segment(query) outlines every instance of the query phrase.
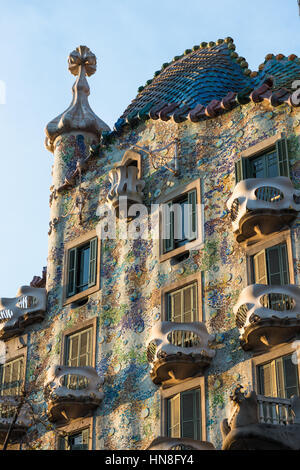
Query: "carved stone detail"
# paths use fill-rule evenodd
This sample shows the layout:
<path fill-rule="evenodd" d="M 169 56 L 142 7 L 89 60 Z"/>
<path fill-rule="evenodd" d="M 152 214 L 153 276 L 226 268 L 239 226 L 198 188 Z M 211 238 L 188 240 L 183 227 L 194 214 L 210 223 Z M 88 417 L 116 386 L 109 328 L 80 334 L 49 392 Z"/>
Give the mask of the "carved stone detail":
<path fill-rule="evenodd" d="M 48 415 L 50 421 L 66 421 L 80 417 L 84 417 L 90 412 L 99 406 L 104 396 L 101 387 L 104 381 L 103 378 L 99 377 L 96 371 L 93 367 L 88 367 L 52 366 L 49 370 L 47 374 L 46 384 L 44 390 L 45 398 L 48 403 Z"/>
<path fill-rule="evenodd" d="M 295 190 L 289 178 L 285 177 L 275 177 L 273 178 L 252 178 L 241 181 L 235 186 L 233 193 L 227 203 L 227 206 L 231 213 L 232 227 L 238 242 L 242 242 L 256 236 L 258 234 L 266 235 L 279 230 L 283 227 L 291 224 L 295 219 L 300 209 L 300 203 L 298 203 L 299 191 Z"/>
<path fill-rule="evenodd" d="M 233 310 L 236 316 L 236 322 L 240 332 L 240 338 L 244 349 L 254 349 L 263 350 L 290 340 L 300 331 L 300 288 L 295 285 L 288 285 L 280 286 L 255 284 L 246 287 L 241 293 L 238 300 Z"/>
<path fill-rule="evenodd" d="M 134 166 L 120 165 L 110 171 L 109 176 L 111 187 L 107 197 L 108 202 L 116 209 L 120 207 L 120 198 L 124 198 L 127 203 L 127 207 L 133 204 L 141 204 L 143 196 L 143 191 L 145 183 L 142 179 L 138 179 L 138 169 Z"/>
<path fill-rule="evenodd" d="M 25 327 L 37 321 L 41 321 L 44 319 L 46 310 L 46 290 L 43 288 L 38 288 L 27 286 L 23 286 L 18 290 L 16 298 L 0 298 L 0 340 L 6 340 L 12 337 L 20 334 L 24 331 Z"/>
<path fill-rule="evenodd" d="M 214 340 L 214 336 L 210 335 L 207 331 L 205 324 L 201 322 L 183 323 L 164 321 L 157 324 L 153 328 L 148 342 L 147 351 L 148 360 L 152 366 L 150 376 L 155 384 L 170 385 L 178 383 L 182 380 L 197 375 L 203 374 L 204 368 L 208 366 L 215 355 L 215 351 L 211 349 L 209 344 Z"/>
<path fill-rule="evenodd" d="M 239 384 L 230 398 L 232 404 L 230 417 L 222 421 L 221 425 L 221 429 L 223 440 L 223 450 L 277 450 L 286 449 L 300 450 L 300 444 L 299 421 L 300 416 L 299 412 L 300 408 L 300 397 L 296 396 L 288 399 L 258 395 L 253 391 L 247 394 L 241 391 L 243 386 Z"/>
<path fill-rule="evenodd" d="M 162 437 L 160 436 L 152 441 L 150 445 L 148 446 L 146 450 L 188 450 L 216 450 L 213 444 L 209 442 L 203 441 L 199 441 L 188 438 L 180 438 Z"/>

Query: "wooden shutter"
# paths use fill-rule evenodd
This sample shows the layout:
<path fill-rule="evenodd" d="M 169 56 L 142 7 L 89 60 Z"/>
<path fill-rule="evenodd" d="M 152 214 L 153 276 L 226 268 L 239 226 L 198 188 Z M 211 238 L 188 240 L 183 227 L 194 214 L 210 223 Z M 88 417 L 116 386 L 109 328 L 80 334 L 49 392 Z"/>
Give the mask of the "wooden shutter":
<path fill-rule="evenodd" d="M 199 388 L 194 390 L 188 391 L 181 393 L 181 438 L 190 438 L 196 440 L 200 439 L 201 434 L 200 425 L 201 421 L 200 406 L 200 392 Z"/>
<path fill-rule="evenodd" d="M 68 337 L 68 345 L 67 352 L 68 356 L 67 357 L 67 361 L 66 361 L 68 366 L 77 367 L 79 364 L 79 341 L 80 337 L 79 334 L 75 334 Z"/>
<path fill-rule="evenodd" d="M 265 250 L 263 250 L 255 255 L 253 259 L 254 261 L 254 279 L 256 284 L 268 284 L 268 280 L 267 271 L 266 261 Z"/>
<path fill-rule="evenodd" d="M 89 438 L 89 429 L 86 429 L 82 431 L 82 445 L 84 450 L 88 450 Z"/>
<path fill-rule="evenodd" d="M 164 252 L 168 252 L 174 249 L 174 213 L 172 209 L 172 203 L 168 203 L 163 205 L 163 226 L 164 248 Z"/>
<path fill-rule="evenodd" d="M 285 388 L 284 372 L 283 363 L 283 357 L 276 359 L 275 363 L 276 377 L 276 395 L 279 397 L 284 398 L 286 397 Z"/>
<path fill-rule="evenodd" d="M 242 157 L 236 162 L 235 163 L 235 172 L 236 184 L 239 182 L 243 180 L 251 177 L 250 164 L 249 158 L 246 158 Z"/>
<path fill-rule="evenodd" d="M 286 245 L 285 243 L 277 246 L 271 247 L 266 250 L 268 270 L 268 281 L 270 285 L 284 285 L 289 283 L 289 274 L 287 252 Z"/>
<path fill-rule="evenodd" d="M 88 287 L 92 287 L 96 284 L 97 258 L 97 250 L 98 240 L 99 239 L 95 238 L 94 239 L 90 241 L 90 246 L 89 257 L 90 255 L 89 264 L 89 278 Z"/>
<path fill-rule="evenodd" d="M 58 440 L 58 450 L 67 450 L 68 446 L 68 437 L 59 437 Z"/>
<path fill-rule="evenodd" d="M 188 202 L 189 214 L 188 229 L 188 233 L 187 235 L 189 240 L 193 240 L 197 238 L 197 190 L 193 190 L 188 193 Z"/>
<path fill-rule="evenodd" d="M 290 177 L 289 166 L 288 149 L 287 140 L 285 137 L 280 139 L 276 142 L 276 147 L 278 162 L 279 171 L 279 175 L 282 176 Z"/>
<path fill-rule="evenodd" d="M 273 384 L 273 372 L 272 363 L 270 362 L 259 367 L 260 375 L 259 373 L 260 389 L 260 394 L 269 397 L 276 395 Z"/>
<path fill-rule="evenodd" d="M 69 297 L 76 294 L 76 283 L 77 263 L 77 248 L 74 248 L 69 250 L 68 255 L 68 277 L 67 296 Z"/>
<path fill-rule="evenodd" d="M 180 394 L 178 394 L 168 400 L 168 436 L 171 437 L 181 437 L 180 432 L 181 434 L 180 423 Z"/>
<path fill-rule="evenodd" d="M 92 329 L 89 329 L 84 331 L 80 334 L 79 355 L 79 366 L 91 366 L 91 360 L 92 338 Z"/>

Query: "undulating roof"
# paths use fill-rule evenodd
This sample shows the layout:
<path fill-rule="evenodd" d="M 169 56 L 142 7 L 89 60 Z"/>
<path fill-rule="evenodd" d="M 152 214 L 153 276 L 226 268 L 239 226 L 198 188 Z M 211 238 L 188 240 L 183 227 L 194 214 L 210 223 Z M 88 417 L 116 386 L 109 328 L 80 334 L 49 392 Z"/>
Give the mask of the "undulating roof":
<path fill-rule="evenodd" d="M 292 84 L 295 80 L 300 79 L 300 59 L 295 55 L 286 56 L 268 54 L 264 63 L 260 65 L 258 72 L 251 72 L 245 58 L 239 56 L 235 51 L 235 46 L 231 37 L 224 40 L 201 44 L 185 51 L 181 56 L 177 56 L 169 63 L 163 64 L 162 69 L 154 73 L 154 78 L 148 81 L 145 86 L 139 88 L 137 97 L 130 104 L 115 124 L 115 133 L 123 130 L 124 126 L 135 124 L 140 120 L 151 119 L 173 120 L 178 123 L 188 119 L 194 122 L 207 118 L 214 117 L 240 104 L 246 104 L 251 100 L 256 103 L 268 99 L 272 106 L 277 106 L 285 102 L 293 106 L 298 104 L 291 102 Z"/>

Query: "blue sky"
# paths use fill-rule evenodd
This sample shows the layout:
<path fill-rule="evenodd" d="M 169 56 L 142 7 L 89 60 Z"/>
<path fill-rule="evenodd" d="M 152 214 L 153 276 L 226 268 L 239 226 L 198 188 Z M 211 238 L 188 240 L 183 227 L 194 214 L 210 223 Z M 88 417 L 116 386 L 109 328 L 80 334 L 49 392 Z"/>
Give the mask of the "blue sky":
<path fill-rule="evenodd" d="M 254 0 L 250 1 L 226 0 L 150 0 L 114 0 L 110 2 L 101 0 L 42 0 L 2 0 L 0 4 L 0 45 L 1 53 L 0 80 L 6 83 L 6 104 L 0 104 L 1 171 L 0 202 L 0 297 L 13 297 L 19 286 L 29 284 L 34 274 L 40 275 L 47 258 L 49 211 L 49 188 L 51 184 L 51 167 L 54 156 L 44 148 L 44 128 L 47 122 L 65 110 L 71 99 L 71 87 L 75 78 L 67 71 L 67 56 L 79 44 L 87 45 L 98 57 L 98 72 L 89 79 L 91 90 L 90 103 L 95 112 L 112 127 L 114 123 L 136 94 L 138 87 L 146 82 L 162 64 L 202 41 L 212 41 L 229 36 L 233 37 L 239 54 L 247 59 L 250 69 L 255 70 L 268 53 L 300 54 L 300 19 L 298 12 L 297 0 Z"/>

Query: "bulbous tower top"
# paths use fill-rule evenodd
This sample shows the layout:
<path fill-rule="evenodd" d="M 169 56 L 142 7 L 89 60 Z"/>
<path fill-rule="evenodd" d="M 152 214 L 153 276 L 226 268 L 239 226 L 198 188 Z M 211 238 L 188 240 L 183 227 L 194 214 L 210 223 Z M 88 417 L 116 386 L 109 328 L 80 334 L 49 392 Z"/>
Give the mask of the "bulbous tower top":
<path fill-rule="evenodd" d="M 73 75 L 78 76 L 72 88 L 73 98 L 71 103 L 67 110 L 48 123 L 45 130 L 46 134 L 45 147 L 52 152 L 54 151 L 54 143 L 57 137 L 63 134 L 75 131 L 79 131 L 93 133 L 98 139 L 101 135 L 102 131 L 110 131 L 109 126 L 105 123 L 94 113 L 89 104 L 88 97 L 90 93 L 90 89 L 85 75 L 90 76 L 96 72 L 96 57 L 87 46 L 78 46 L 69 56 L 68 60 L 69 70 Z"/>

